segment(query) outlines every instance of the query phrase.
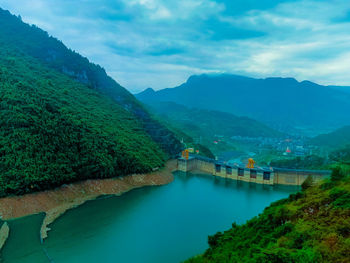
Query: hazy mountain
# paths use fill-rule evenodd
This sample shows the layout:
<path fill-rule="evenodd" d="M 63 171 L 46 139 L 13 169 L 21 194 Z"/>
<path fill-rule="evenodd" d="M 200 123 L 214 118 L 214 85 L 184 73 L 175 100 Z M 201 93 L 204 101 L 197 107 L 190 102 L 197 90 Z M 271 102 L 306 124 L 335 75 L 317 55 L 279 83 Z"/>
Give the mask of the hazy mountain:
<path fill-rule="evenodd" d="M 345 146 L 350 145 L 350 126 L 345 126 L 343 127 L 338 129 L 330 133 L 326 134 L 322 134 L 315 137 L 311 139 L 309 143 L 315 145 L 326 147 L 333 149 L 341 148 Z"/>
<path fill-rule="evenodd" d="M 148 103 L 155 101 L 170 101 L 193 107 L 204 109 L 221 111 L 230 113 L 241 116 L 247 116 L 273 125 L 306 126 L 310 126 L 323 129 L 333 127 L 339 127 L 350 123 L 350 95 L 340 90 L 306 81 L 299 82 L 292 78 L 275 78 L 257 79 L 234 75 L 223 74 L 221 75 L 201 75 L 191 76 L 186 83 L 174 88 L 169 88 L 157 91 L 149 89 L 136 95 L 139 100 Z"/>
<path fill-rule="evenodd" d="M 233 136 L 256 137 L 281 137 L 283 134 L 270 128 L 263 124 L 247 117 L 238 117 L 232 114 L 223 112 L 188 107 L 172 102 L 153 102 L 147 105 L 158 115 L 165 120 L 168 121 L 179 128 L 188 133 L 197 136 L 202 136 L 213 137 L 216 135 L 223 135 L 229 137 Z"/>
<path fill-rule="evenodd" d="M 328 86 L 328 87 L 333 89 L 337 91 L 339 91 L 350 94 L 350 87 L 348 86 Z"/>

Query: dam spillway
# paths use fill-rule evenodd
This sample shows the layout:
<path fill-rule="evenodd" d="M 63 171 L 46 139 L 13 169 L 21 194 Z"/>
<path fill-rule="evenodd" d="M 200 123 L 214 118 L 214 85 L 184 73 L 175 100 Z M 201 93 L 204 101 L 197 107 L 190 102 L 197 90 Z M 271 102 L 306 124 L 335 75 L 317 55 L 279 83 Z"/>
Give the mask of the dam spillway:
<path fill-rule="evenodd" d="M 271 185 L 289 185 L 300 186 L 310 175 L 315 183 L 327 178 L 331 176 L 331 170 L 307 170 L 291 169 L 270 167 L 268 168 L 263 167 L 249 168 L 237 165 L 229 165 L 222 162 L 212 159 L 196 155 L 192 155 L 187 158 L 178 158 L 177 167 L 178 170 L 184 172 L 201 172 L 210 174 L 215 176 L 248 182 Z"/>

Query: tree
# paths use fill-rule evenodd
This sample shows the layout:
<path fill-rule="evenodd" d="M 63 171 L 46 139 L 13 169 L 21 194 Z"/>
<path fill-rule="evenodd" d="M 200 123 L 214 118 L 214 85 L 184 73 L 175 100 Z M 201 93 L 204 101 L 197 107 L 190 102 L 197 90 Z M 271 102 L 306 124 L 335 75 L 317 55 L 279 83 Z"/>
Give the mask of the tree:
<path fill-rule="evenodd" d="M 345 176 L 345 174 L 344 174 L 342 169 L 341 166 L 337 165 L 339 166 L 336 166 L 336 167 L 332 169 L 331 181 L 335 182 L 336 181 L 342 180 Z"/>
<path fill-rule="evenodd" d="M 309 175 L 302 184 L 301 186 L 303 191 L 304 191 L 310 187 L 312 186 L 313 182 L 312 176 Z"/>

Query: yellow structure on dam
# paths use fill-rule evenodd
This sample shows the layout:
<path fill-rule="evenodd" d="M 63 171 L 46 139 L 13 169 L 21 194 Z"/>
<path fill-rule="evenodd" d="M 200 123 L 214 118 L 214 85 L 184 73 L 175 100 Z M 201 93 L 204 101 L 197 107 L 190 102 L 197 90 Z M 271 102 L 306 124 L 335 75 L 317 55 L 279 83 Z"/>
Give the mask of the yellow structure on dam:
<path fill-rule="evenodd" d="M 248 182 L 271 185 L 301 185 L 309 175 L 316 182 L 323 180 L 331 175 L 331 171 L 327 170 L 300 170 L 280 168 L 272 168 L 274 167 L 266 168 L 254 167 L 255 162 L 253 159 L 249 160 L 247 167 L 236 165 L 230 165 L 208 158 L 197 155 L 187 155 L 178 159 L 177 167 L 179 171 L 188 172 L 201 172 L 225 178 Z"/>
<path fill-rule="evenodd" d="M 248 163 L 246 167 L 252 169 L 254 168 L 255 161 L 251 158 L 249 158 L 248 161 Z"/>
<path fill-rule="evenodd" d="M 182 151 L 182 158 L 184 158 L 186 160 L 190 159 L 189 158 L 189 150 L 188 149 L 184 149 L 186 150 Z"/>

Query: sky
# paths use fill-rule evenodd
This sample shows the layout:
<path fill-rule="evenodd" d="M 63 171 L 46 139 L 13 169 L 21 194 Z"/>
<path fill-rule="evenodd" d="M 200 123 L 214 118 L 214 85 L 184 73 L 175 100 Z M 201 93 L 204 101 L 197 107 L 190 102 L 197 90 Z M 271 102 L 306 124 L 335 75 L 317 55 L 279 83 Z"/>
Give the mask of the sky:
<path fill-rule="evenodd" d="M 89 58 L 93 62 L 102 65 L 110 76 L 133 93 L 152 87 L 156 90 L 181 85 L 190 75 L 206 73 L 229 73 L 261 78 L 266 77 L 293 77 L 300 81 L 308 80 L 327 85 L 350 85 L 350 0 L 285 0 L 125 0 L 0 0 L 0 7 L 22 17 L 23 21 L 36 25 L 45 30 L 51 35 L 61 40 L 70 48 Z"/>

